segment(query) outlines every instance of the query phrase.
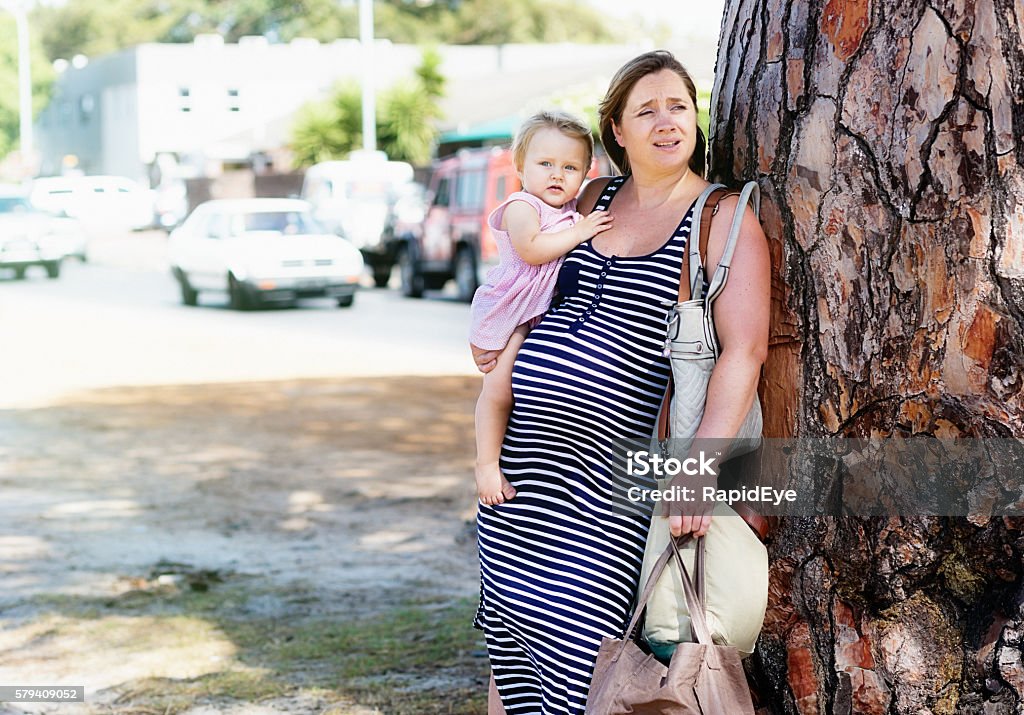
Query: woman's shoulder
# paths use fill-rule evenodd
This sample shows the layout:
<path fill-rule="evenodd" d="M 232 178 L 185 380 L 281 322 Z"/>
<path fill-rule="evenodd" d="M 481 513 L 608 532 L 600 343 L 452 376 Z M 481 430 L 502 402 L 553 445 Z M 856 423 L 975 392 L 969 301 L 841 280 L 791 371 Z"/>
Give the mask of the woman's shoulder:
<path fill-rule="evenodd" d="M 586 215 L 591 212 L 599 197 L 609 183 L 616 177 L 608 176 L 602 176 L 590 180 L 584 187 L 577 201 L 577 209 L 581 214 Z"/>

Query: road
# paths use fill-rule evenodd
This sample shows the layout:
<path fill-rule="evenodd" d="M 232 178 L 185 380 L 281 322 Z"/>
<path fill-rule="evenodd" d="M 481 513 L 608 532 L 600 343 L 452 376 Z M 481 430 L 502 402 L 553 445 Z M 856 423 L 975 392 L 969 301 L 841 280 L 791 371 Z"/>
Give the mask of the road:
<path fill-rule="evenodd" d="M 427 300 L 404 299 L 394 291 L 367 288 L 347 310 L 327 300 L 303 301 L 298 307 L 249 312 L 230 311 L 223 296 L 203 296 L 200 307 L 184 307 L 163 259 L 163 236 L 155 233 L 111 237 L 92 246 L 88 265 L 70 261 L 56 281 L 35 270 L 23 282 L 0 276 L 0 670 L 0 683 L 85 685 L 86 706 L 0 706 L 0 715 L 166 712 L 283 715 L 483 712 L 486 677 L 479 636 L 470 626 L 479 581 L 472 525 L 475 510 L 472 426 L 479 381 L 465 345 L 469 307 L 439 295 Z M 373 689 L 341 674 L 337 652 L 306 634 L 346 633 L 371 619 L 388 631 L 380 639 L 355 638 L 344 650 L 352 662 L 380 658 L 392 630 L 406 639 L 410 607 L 424 624 L 422 643 L 441 642 L 435 663 L 396 656 L 379 667 Z M 271 644 L 282 644 L 280 657 L 267 655 Z M 188 579 L 204 579 L 201 594 Z"/>
<path fill-rule="evenodd" d="M 109 237 L 92 243 L 89 263 L 65 262 L 61 278 L 48 281 L 40 270 L 22 281 L 0 276 L 0 408 L 36 406 L 77 391 L 113 386 L 162 385 L 342 376 L 465 375 L 475 372 L 464 341 L 468 327 L 468 307 L 442 294 L 426 300 L 405 299 L 393 290 L 367 288 L 358 294 L 354 308 L 340 310 L 329 300 L 305 300 L 297 306 L 244 313 L 227 310 L 226 296 L 202 295 L 200 307 L 181 306 L 176 283 L 169 275 L 163 253 L 164 233 L 149 232 Z"/>

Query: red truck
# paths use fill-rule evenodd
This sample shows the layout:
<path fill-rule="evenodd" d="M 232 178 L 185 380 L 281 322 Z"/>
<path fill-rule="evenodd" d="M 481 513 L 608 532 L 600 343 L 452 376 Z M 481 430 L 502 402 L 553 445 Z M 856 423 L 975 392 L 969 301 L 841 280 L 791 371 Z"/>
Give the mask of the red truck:
<path fill-rule="evenodd" d="M 435 164 L 426 199 L 427 205 L 422 222 L 396 226 L 395 236 L 400 239 L 397 260 L 400 270 L 402 291 L 407 296 L 420 297 L 425 289 L 440 289 L 450 280 L 455 279 L 459 300 L 469 301 L 480 284 L 483 274 L 497 262 L 498 254 L 487 224 L 487 217 L 509 194 L 522 188 L 509 149 L 504 148 L 463 149 L 453 156 L 441 160 Z"/>

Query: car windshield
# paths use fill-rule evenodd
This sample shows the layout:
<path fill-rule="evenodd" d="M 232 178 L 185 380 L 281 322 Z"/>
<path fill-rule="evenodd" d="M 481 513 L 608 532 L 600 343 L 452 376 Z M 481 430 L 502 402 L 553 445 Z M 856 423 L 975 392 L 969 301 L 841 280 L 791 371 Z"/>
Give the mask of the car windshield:
<path fill-rule="evenodd" d="M 248 213 L 241 216 L 242 227 L 245 232 L 275 232 L 289 235 L 319 233 L 323 232 L 308 213 L 296 211 L 276 211 L 272 212 L 260 212 Z"/>
<path fill-rule="evenodd" d="M 31 206 L 25 198 L 21 197 L 4 197 L 0 196 L 0 213 L 27 212 L 31 210 Z"/>

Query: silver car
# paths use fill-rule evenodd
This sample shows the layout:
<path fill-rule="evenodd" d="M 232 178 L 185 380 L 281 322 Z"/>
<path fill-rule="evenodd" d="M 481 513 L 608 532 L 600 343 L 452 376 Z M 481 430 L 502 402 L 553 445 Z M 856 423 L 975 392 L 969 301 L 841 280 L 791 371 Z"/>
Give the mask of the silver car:
<path fill-rule="evenodd" d="M 201 204 L 168 239 L 168 255 L 172 272 L 179 283 L 183 304 L 196 305 L 200 291 L 227 292 L 231 308 L 250 309 L 271 302 L 291 302 L 304 297 L 324 296 L 333 298 L 342 307 L 351 306 L 365 266 L 360 252 L 347 240 L 324 230 L 312 218 L 310 205 L 302 200 L 260 198 L 256 199 L 216 200 Z"/>
<path fill-rule="evenodd" d="M 27 198 L 18 187 L 0 187 L 0 268 L 11 269 L 17 279 L 23 278 L 30 267 L 37 266 L 42 267 L 50 278 L 57 278 L 60 273 L 62 259 L 69 255 L 76 255 L 81 258 L 85 257 L 84 235 L 74 221 L 57 217 L 34 209 Z"/>

